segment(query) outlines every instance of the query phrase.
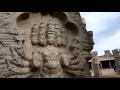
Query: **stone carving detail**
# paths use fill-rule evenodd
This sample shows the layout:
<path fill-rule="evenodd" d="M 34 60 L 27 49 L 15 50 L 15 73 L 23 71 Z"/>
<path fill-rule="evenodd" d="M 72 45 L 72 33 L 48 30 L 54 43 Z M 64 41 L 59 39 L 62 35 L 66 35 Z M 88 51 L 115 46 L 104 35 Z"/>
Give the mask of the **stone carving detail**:
<path fill-rule="evenodd" d="M 83 41 L 87 40 L 85 39 L 81 36 L 81 33 L 85 33 L 83 31 L 87 32 L 86 30 L 82 30 L 81 25 L 82 23 L 80 15 L 78 12 L 74 13 L 75 12 L 66 13 L 68 12 L 54 13 L 50 12 L 46 13 L 38 12 L 34 13 L 30 12 L 26 13 L 9 13 L 4 13 L 0 12 L 0 17 L 4 17 L 4 18 L 0 20 L 3 24 L 0 25 L 0 78 L 53 78 L 79 78 L 86 77 L 86 58 L 84 55 L 84 47 Z M 92 38 L 92 34 L 88 32 L 86 36 L 88 40 L 93 41 Z M 91 49 L 89 49 L 88 52 L 90 54 Z M 85 47 L 87 47 L 91 46 L 89 44 Z M 91 44 L 92 47 L 94 45 L 92 44 Z"/>
<path fill-rule="evenodd" d="M 45 36 L 43 36 L 45 41 L 47 42 L 45 42 L 46 46 L 45 47 L 41 49 L 36 52 L 32 52 L 34 53 L 33 58 L 34 56 L 33 63 L 36 68 L 38 68 L 38 70 L 32 77 L 37 77 L 41 78 L 39 77 L 46 78 L 58 78 L 63 77 L 62 73 L 63 71 L 62 66 L 66 66 L 69 65 L 69 59 L 68 61 L 69 56 L 65 55 L 62 55 L 62 54 L 59 49 L 58 47 L 61 46 L 62 37 L 61 34 L 61 29 L 59 25 L 55 24 L 54 23 L 51 19 L 46 26 L 47 26 L 46 29 L 42 29 L 45 31 L 40 31 L 43 33 L 39 33 Z M 39 71 L 40 68 L 41 71 Z"/>
<path fill-rule="evenodd" d="M 34 45 L 38 44 L 38 29 L 36 24 L 34 24 L 31 30 L 31 36 L 30 34 L 32 44 Z"/>
<path fill-rule="evenodd" d="M 90 53 L 93 48 L 94 43 L 93 36 L 93 32 L 91 31 L 87 31 L 86 28 L 86 24 L 85 19 L 81 17 L 82 24 L 80 24 L 83 31 L 82 35 L 80 36 L 83 37 L 82 40 L 83 49 L 82 47 L 83 50 L 83 54 L 86 60 L 86 68 L 85 66 L 86 72 L 85 70 L 86 73 L 86 77 L 90 77 L 91 73 L 89 71 L 89 67 L 88 62 L 92 57 Z"/>
<path fill-rule="evenodd" d="M 66 69 L 67 73 L 71 74 L 75 77 L 84 77 L 85 76 L 84 73 L 85 75 L 84 71 L 85 65 L 85 60 L 82 56 L 82 53 L 80 47 L 80 43 L 78 42 L 81 42 L 77 39 L 73 39 L 72 41 L 73 41 L 71 46 L 70 44 L 70 48 L 69 46 L 71 52 L 69 65 Z"/>
<path fill-rule="evenodd" d="M 43 21 L 40 25 L 38 37 L 39 45 L 46 46 L 46 26 L 44 22 Z"/>

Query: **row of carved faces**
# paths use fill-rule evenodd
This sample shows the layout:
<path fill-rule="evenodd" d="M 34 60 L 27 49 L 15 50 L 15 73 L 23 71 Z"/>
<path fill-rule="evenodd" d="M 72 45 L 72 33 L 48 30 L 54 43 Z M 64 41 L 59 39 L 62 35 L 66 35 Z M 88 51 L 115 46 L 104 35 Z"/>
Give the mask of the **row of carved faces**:
<path fill-rule="evenodd" d="M 34 24 L 31 30 L 31 36 L 30 34 L 31 39 L 31 43 L 34 45 L 38 45 L 37 44 L 41 46 L 46 46 L 47 44 L 50 45 L 61 46 L 65 47 L 66 45 L 66 41 L 67 37 L 66 39 L 66 34 L 64 29 L 59 26 L 61 25 L 56 24 L 55 25 L 53 21 L 48 21 L 48 22 L 47 26 L 44 22 L 41 23 L 39 27 L 38 28 L 36 24 Z"/>

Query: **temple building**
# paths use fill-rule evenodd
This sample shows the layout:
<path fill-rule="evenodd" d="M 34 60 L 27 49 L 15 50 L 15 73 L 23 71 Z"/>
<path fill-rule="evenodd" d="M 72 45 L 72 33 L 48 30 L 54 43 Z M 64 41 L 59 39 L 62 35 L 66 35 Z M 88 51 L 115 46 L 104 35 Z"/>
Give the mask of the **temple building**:
<path fill-rule="evenodd" d="M 100 56 L 98 56 L 98 60 L 100 67 L 100 69 L 111 69 L 115 67 L 115 60 L 113 54 L 110 53 L 110 50 L 105 50 L 104 53 L 104 55 Z M 92 68 L 92 60 L 93 59 L 89 60 L 89 66 L 91 70 Z M 98 53 L 97 51 L 96 53 Z"/>

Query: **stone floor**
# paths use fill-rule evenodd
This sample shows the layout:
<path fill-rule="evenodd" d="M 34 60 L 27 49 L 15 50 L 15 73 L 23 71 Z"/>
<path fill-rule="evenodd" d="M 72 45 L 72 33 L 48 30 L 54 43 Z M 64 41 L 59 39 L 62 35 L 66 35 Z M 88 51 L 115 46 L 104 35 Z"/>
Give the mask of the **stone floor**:
<path fill-rule="evenodd" d="M 102 74 L 101 78 L 120 78 L 120 75 L 117 74 L 114 70 L 115 69 L 102 69 L 101 72 L 102 70 Z M 91 71 L 92 75 L 93 78 L 94 76 L 94 75 L 93 71 Z"/>

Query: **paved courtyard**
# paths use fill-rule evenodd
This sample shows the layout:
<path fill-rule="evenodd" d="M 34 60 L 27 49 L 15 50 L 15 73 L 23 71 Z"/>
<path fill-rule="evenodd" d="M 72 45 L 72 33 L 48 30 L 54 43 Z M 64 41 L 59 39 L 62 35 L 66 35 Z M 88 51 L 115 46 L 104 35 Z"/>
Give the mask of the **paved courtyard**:
<path fill-rule="evenodd" d="M 114 70 L 115 69 L 104 69 L 100 70 L 102 71 L 102 76 L 100 77 L 105 78 L 120 78 L 120 75 L 117 74 Z M 94 74 L 91 70 L 92 76 L 94 76 Z"/>

